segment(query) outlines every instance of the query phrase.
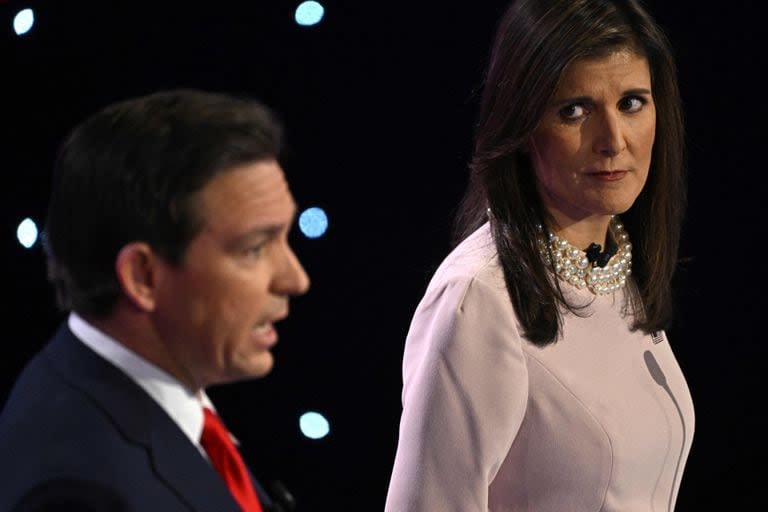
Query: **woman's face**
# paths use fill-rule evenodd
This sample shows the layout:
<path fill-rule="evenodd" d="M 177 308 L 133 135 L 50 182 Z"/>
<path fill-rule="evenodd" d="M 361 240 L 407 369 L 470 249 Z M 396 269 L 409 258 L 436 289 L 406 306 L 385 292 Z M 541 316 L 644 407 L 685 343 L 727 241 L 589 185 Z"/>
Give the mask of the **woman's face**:
<path fill-rule="evenodd" d="M 656 114 L 647 59 L 630 50 L 619 50 L 605 57 L 576 60 L 568 67 L 554 96 L 531 139 L 529 148 L 537 180 L 537 187 L 545 207 L 561 226 L 565 222 L 577 222 L 586 218 L 619 214 L 629 209 L 640 193 L 648 176 L 655 133 Z"/>

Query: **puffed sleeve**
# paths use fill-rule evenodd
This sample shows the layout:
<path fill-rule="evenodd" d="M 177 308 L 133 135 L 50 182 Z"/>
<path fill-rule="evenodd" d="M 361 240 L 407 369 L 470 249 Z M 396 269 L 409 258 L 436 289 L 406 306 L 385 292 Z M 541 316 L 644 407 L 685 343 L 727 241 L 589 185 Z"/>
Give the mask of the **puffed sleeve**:
<path fill-rule="evenodd" d="M 502 283 L 486 283 L 472 277 L 455 277 L 429 289 L 416 310 L 406 341 L 403 366 L 403 409 L 400 425 L 398 446 L 385 508 L 386 512 L 468 512 L 488 510 L 488 488 L 511 447 L 524 416 L 528 393 L 528 379 L 525 361 L 512 307 Z"/>

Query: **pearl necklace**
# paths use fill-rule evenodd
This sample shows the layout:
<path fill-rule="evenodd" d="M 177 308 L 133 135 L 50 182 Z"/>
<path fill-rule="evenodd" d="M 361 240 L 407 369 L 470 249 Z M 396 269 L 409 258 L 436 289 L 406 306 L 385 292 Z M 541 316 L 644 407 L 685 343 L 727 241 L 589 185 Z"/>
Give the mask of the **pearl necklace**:
<path fill-rule="evenodd" d="M 585 252 L 571 245 L 565 240 L 548 231 L 547 240 L 540 236 L 538 242 L 541 254 L 548 267 L 553 268 L 556 274 L 563 280 L 580 289 L 586 288 L 596 295 L 609 294 L 625 286 L 628 277 L 631 273 L 632 246 L 622 224 L 617 218 L 613 217 L 610 225 L 613 238 L 619 246 L 617 252 L 603 268 L 589 262 Z"/>

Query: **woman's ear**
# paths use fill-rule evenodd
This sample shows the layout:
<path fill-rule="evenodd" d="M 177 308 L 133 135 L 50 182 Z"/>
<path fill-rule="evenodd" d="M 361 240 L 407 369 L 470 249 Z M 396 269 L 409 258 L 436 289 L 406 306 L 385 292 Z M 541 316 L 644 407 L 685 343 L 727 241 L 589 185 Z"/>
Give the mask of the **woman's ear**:
<path fill-rule="evenodd" d="M 124 295 L 136 308 L 146 312 L 154 310 L 156 303 L 157 291 L 158 257 L 146 242 L 132 242 L 122 247 L 117 256 L 115 266 L 116 274 Z"/>

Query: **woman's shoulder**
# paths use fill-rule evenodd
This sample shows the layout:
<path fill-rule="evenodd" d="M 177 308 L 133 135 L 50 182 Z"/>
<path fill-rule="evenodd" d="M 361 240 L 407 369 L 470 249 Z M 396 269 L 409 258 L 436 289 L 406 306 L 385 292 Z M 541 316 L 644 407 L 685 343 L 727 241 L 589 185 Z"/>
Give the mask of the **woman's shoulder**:
<path fill-rule="evenodd" d="M 495 282 L 500 274 L 500 270 L 496 247 L 494 242 L 489 223 L 485 223 L 466 238 L 449 253 L 438 267 L 429 285 L 454 281 L 471 281 L 475 280 Z"/>
<path fill-rule="evenodd" d="M 500 353 L 510 350 L 520 350 L 520 337 L 516 315 L 508 295 L 503 274 L 490 228 L 487 224 L 482 226 L 458 245 L 444 260 L 435 273 L 417 308 L 411 323 L 407 342 L 408 354 L 420 354 L 423 349 L 442 354 L 459 354 L 473 345 L 471 340 L 482 339 L 489 352 Z"/>
<path fill-rule="evenodd" d="M 441 299 L 445 300 L 450 297 L 455 306 L 460 308 L 472 297 L 478 298 L 482 302 L 496 296 L 499 300 L 506 301 L 507 295 L 503 272 L 500 265 L 495 244 L 488 222 L 470 235 L 451 251 L 441 263 L 430 281 L 423 302 L 430 302 Z"/>

